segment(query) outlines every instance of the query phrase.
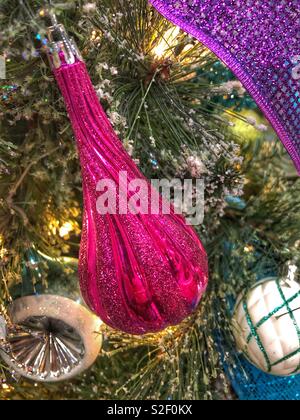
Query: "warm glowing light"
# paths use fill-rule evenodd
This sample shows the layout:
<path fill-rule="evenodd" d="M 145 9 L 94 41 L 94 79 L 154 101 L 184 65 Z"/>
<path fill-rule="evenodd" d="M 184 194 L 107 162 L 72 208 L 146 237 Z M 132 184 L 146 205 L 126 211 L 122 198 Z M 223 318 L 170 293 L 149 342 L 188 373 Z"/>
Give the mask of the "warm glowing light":
<path fill-rule="evenodd" d="M 8 250 L 7 249 L 2 247 L 0 250 L 0 259 L 2 259 L 8 254 Z"/>
<path fill-rule="evenodd" d="M 94 42 L 99 42 L 101 39 L 101 33 L 96 31 L 97 30 L 93 30 L 91 34 L 90 40 Z"/>
<path fill-rule="evenodd" d="M 247 253 L 253 252 L 254 251 L 254 247 L 252 245 L 248 245 L 244 247 L 244 251 Z"/>
<path fill-rule="evenodd" d="M 2 383 L 1 386 L 2 390 L 7 393 L 11 392 L 13 389 L 12 387 L 5 383 Z"/>
<path fill-rule="evenodd" d="M 60 237 L 65 238 L 63 237 L 67 237 L 70 233 L 70 232 L 74 230 L 73 226 L 71 222 L 65 222 L 61 228 L 60 226 L 59 233 Z"/>
<path fill-rule="evenodd" d="M 163 58 L 168 57 L 172 55 L 172 48 L 177 45 L 177 44 L 176 40 L 180 32 L 180 28 L 178 27 L 173 27 L 166 31 L 159 43 L 153 49 L 153 54 L 158 58 Z"/>
<path fill-rule="evenodd" d="M 59 222 L 60 221 L 53 219 L 52 218 L 49 224 L 49 237 L 51 234 L 56 235 L 57 233 L 57 231 L 59 227 Z"/>
<path fill-rule="evenodd" d="M 77 236 L 80 232 L 80 228 L 75 218 L 79 217 L 80 211 L 77 207 L 72 207 L 68 209 L 67 214 L 63 214 L 61 220 L 58 219 L 51 214 L 48 213 L 46 216 L 47 222 L 47 233 L 50 237 L 53 236 L 60 236 L 61 238 L 68 239 L 69 234 L 72 232 Z"/>

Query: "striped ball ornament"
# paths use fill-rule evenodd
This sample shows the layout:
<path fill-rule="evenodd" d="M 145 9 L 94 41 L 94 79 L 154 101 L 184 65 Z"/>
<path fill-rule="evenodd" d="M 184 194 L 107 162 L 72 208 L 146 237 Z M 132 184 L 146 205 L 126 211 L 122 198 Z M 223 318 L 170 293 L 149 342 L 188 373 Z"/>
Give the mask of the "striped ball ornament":
<path fill-rule="evenodd" d="M 276 278 L 267 278 L 245 291 L 239 296 L 235 307 L 232 324 L 235 337 L 238 349 L 244 353 L 248 360 L 261 370 L 272 375 L 283 376 L 295 375 L 300 372 L 300 285 L 293 280 L 283 280 Z"/>

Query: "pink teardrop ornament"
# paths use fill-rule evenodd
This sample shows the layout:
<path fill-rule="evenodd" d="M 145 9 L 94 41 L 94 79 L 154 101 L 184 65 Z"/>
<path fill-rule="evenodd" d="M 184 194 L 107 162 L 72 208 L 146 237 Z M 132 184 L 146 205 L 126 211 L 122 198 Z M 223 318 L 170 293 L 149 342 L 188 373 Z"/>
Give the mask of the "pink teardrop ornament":
<path fill-rule="evenodd" d="M 126 185 L 119 180 L 120 172 L 127 172 L 127 183 L 134 179 L 146 180 L 123 147 L 100 104 L 92 84 L 85 65 L 81 60 L 74 44 L 67 39 L 62 26 L 50 29 L 50 37 L 54 41 L 53 32 L 64 33 L 59 43 L 52 44 L 52 60 L 55 76 L 64 98 L 77 142 L 82 169 L 84 200 L 84 212 L 79 269 L 82 294 L 88 306 L 108 325 L 125 332 L 137 335 L 160 331 L 169 326 L 178 324 L 195 310 L 206 288 L 208 280 L 208 265 L 205 249 L 193 229 L 187 225 L 183 217 L 176 214 L 172 207 L 170 214 L 152 214 L 149 210 L 148 214 L 120 214 L 119 200 L 127 194 Z M 97 200 L 100 195 L 98 181 L 108 179 L 116 185 L 116 214 L 101 214 L 97 207 Z M 149 197 L 144 196 L 150 210 L 150 198 L 153 191 L 152 186 L 147 182 Z"/>

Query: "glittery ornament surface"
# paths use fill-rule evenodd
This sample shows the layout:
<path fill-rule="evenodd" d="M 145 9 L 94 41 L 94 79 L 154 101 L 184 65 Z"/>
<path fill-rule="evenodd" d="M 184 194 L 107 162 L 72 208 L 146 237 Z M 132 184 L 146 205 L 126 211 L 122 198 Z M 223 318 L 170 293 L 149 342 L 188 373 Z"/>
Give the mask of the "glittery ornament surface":
<path fill-rule="evenodd" d="M 277 132 L 279 137 L 290 154 L 300 174 L 300 0 L 294 0 L 150 0 L 160 13 L 177 25 L 197 38 L 216 54 L 238 77 L 256 101 Z"/>
<path fill-rule="evenodd" d="M 126 187 L 119 182 L 120 171 L 126 171 L 128 183 L 134 179 L 145 179 L 123 147 L 111 126 L 99 102 L 89 77 L 85 64 L 77 60 L 74 64 L 64 64 L 55 70 L 55 75 L 64 97 L 76 137 L 82 166 L 84 198 L 84 215 L 80 259 L 80 278 L 83 295 L 90 308 L 102 318 L 108 325 L 132 334 L 142 334 L 161 330 L 168 326 L 177 324 L 194 311 L 207 285 L 207 259 L 205 251 L 198 237 L 191 227 L 187 226 L 183 216 L 175 214 L 172 208 L 170 214 L 150 214 L 150 195 L 146 200 L 148 214 L 121 214 L 118 207 L 115 214 L 100 214 L 97 210 L 97 184 L 102 179 L 111 179 L 116 187 L 117 202 L 127 194 Z M 152 187 L 147 183 L 151 192 Z"/>

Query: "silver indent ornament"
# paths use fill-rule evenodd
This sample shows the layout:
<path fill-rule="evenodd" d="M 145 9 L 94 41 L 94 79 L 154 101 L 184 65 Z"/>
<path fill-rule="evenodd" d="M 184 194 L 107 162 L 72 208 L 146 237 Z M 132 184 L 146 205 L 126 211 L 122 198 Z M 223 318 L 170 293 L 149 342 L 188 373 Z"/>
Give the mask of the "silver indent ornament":
<path fill-rule="evenodd" d="M 37 381 L 52 382 L 69 379 L 79 374 L 89 367 L 96 360 L 102 345 L 102 335 L 100 330 L 101 320 L 79 304 L 69 299 L 60 296 L 46 295 L 40 296 L 29 296 L 17 300 L 9 307 L 9 314 L 11 323 L 7 324 L 6 329 L 1 328 L 2 341 L 0 353 L 3 359 L 13 371 L 23 376 Z"/>

